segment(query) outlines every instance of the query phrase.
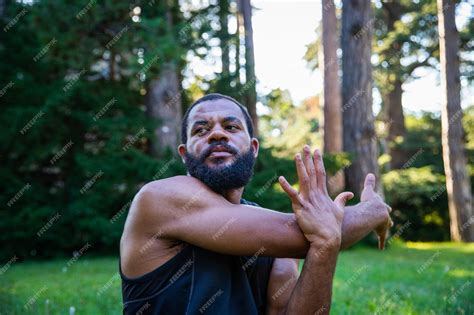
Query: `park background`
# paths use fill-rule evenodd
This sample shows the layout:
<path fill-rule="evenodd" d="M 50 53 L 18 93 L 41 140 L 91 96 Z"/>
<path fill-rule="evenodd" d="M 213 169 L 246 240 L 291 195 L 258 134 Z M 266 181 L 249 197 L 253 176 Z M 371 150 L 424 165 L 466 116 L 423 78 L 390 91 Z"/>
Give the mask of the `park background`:
<path fill-rule="evenodd" d="M 324 149 L 329 188 L 333 194 L 345 189 L 360 193 L 362 179 L 369 170 L 377 175 L 380 190 L 391 207 L 394 223 L 385 252 L 377 251 L 374 235 L 339 256 L 332 309 L 334 314 L 474 314 L 474 221 L 472 203 L 474 168 L 474 1 L 316 1 L 183 0 L 115 1 L 22 1 L 0 0 L 0 117 L 1 131 L 0 256 L 0 314 L 116 314 L 121 312 L 121 295 L 118 271 L 118 245 L 132 197 L 145 183 L 186 172 L 176 152 L 182 115 L 192 102 L 206 93 L 217 92 L 235 97 L 247 107 L 257 128 L 261 149 L 253 177 L 243 196 L 268 208 L 291 212 L 290 202 L 276 181 L 280 174 L 296 182 L 293 156 L 306 144 Z"/>

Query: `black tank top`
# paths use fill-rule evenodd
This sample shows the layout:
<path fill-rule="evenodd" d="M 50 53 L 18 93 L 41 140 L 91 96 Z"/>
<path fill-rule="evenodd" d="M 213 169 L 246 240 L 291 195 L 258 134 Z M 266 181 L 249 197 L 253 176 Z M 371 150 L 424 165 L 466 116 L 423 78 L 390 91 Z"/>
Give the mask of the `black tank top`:
<path fill-rule="evenodd" d="M 154 270 L 142 276 L 135 278 L 128 278 L 123 274 L 119 264 L 120 273 L 122 281 L 122 294 L 124 306 L 123 314 L 169 314 L 173 315 L 188 314 L 205 314 L 210 315 L 219 314 L 252 315 L 265 314 L 268 283 L 274 258 L 259 256 L 258 251 L 254 257 L 226 255 L 206 250 L 187 243 L 178 254 L 165 263 Z M 257 206 L 258 204 L 241 199 L 241 203 Z"/>

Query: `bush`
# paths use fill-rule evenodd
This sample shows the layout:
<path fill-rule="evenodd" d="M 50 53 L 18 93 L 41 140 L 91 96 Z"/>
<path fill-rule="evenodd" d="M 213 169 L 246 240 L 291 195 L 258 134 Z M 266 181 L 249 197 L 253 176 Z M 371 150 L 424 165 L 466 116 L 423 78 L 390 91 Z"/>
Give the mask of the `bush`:
<path fill-rule="evenodd" d="M 392 217 L 395 224 L 392 232 L 397 234 L 398 230 L 402 239 L 413 241 L 440 241 L 449 240 L 450 236 L 449 231 L 449 216 L 445 180 L 445 176 L 435 172 L 431 166 L 417 168 L 412 168 L 390 171 L 382 177 L 385 193 L 386 201 L 393 207 Z"/>

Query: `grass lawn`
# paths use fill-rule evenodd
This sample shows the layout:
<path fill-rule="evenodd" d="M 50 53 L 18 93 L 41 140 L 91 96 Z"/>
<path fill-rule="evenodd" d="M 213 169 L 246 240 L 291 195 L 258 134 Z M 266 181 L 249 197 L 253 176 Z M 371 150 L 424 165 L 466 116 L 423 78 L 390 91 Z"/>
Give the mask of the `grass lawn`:
<path fill-rule="evenodd" d="M 366 248 L 358 248 L 343 252 L 339 257 L 334 289 L 332 314 L 474 314 L 474 244 L 434 243 L 407 243 L 392 246 L 383 252 Z M 45 262 L 34 262 L 14 263 L 0 277 L 0 314 L 69 314 L 71 306 L 75 309 L 75 314 L 120 314 L 122 310 L 121 300 L 120 281 L 117 271 L 118 260 L 114 258 L 89 258 L 85 256 L 80 258 L 68 268 L 67 264 L 68 260 L 57 260 Z"/>

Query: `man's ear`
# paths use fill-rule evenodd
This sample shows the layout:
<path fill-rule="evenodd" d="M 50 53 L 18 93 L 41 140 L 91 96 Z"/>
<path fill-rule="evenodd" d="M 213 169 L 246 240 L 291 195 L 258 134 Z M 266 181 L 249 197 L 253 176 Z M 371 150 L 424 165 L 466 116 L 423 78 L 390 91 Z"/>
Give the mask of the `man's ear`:
<path fill-rule="evenodd" d="M 182 159 L 183 163 L 185 163 L 185 157 L 186 149 L 186 145 L 184 144 L 180 144 L 178 147 L 178 152 L 180 156 Z"/>
<path fill-rule="evenodd" d="M 251 146 L 253 149 L 255 159 L 256 157 L 257 159 L 259 148 L 259 143 L 258 139 L 254 137 L 254 138 L 251 139 Z"/>

